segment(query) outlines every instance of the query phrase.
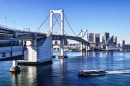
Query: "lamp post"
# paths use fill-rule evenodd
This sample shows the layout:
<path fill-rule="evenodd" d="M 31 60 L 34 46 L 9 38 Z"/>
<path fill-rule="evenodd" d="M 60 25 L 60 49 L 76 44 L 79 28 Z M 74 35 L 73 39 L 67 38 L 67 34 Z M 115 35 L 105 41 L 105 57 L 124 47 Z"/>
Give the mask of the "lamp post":
<path fill-rule="evenodd" d="M 6 28 L 7 30 L 7 17 L 5 17 Z"/>

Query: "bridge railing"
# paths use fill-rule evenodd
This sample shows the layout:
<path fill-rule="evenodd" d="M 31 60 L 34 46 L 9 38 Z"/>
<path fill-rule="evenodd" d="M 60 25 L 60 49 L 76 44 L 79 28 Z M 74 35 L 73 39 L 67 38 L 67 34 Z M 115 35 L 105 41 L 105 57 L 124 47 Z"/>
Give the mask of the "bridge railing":
<path fill-rule="evenodd" d="M 25 31 L 24 29 L 22 30 L 15 28 L 10 27 L 0 24 L 0 28 L 3 29 L 13 31 L 25 32 L 36 33 L 40 33 L 42 32 L 37 32 L 29 30 L 30 31 Z"/>
<path fill-rule="evenodd" d="M 15 30 L 15 28 L 10 27 L 0 24 L 0 28 L 10 30 Z"/>
<path fill-rule="evenodd" d="M 13 56 L 17 56 L 22 55 L 23 50 L 23 46 L 14 46 L 10 47 L 1 47 L 0 50 L 0 59 L 9 58 Z"/>
<path fill-rule="evenodd" d="M 12 46 L 12 49 L 11 46 L 7 46 L 9 47 L 0 47 L 0 52 L 4 52 L 14 50 L 22 50 L 23 48 L 23 46 Z"/>

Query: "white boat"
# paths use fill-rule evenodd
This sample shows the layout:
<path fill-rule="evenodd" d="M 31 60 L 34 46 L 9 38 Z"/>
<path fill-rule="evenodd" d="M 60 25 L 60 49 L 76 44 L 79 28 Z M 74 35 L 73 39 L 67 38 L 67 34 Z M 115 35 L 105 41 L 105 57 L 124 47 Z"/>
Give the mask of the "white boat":
<path fill-rule="evenodd" d="M 78 72 L 78 76 L 98 76 L 105 75 L 105 70 L 103 69 L 97 69 L 95 70 L 80 70 L 82 71 Z"/>

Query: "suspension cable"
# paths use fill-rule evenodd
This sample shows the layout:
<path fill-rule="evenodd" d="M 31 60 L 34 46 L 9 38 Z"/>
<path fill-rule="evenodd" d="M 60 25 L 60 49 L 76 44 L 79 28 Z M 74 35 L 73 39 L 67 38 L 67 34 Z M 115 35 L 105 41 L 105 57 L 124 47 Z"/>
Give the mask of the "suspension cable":
<path fill-rule="evenodd" d="M 64 14 L 65 19 L 71 30 L 75 35 L 75 36 L 79 37 L 80 33 L 81 35 L 82 29 L 78 35 L 77 36 L 71 27 L 65 15 Z M 86 29 L 86 31 L 82 37 L 84 37 L 87 31 Z"/>
<path fill-rule="evenodd" d="M 60 15 L 56 18 L 56 20 L 50 29 L 48 33 L 50 32 L 57 21 Z"/>
<path fill-rule="evenodd" d="M 69 27 L 73 33 L 74 35 L 78 37 L 81 33 L 82 31 L 82 29 L 78 35 L 75 34 L 75 33 L 71 27 L 65 15 L 64 16 L 64 17 Z M 49 18 L 50 14 L 49 14 L 43 22 L 36 31 L 36 32 L 39 31 L 39 30 L 47 20 Z M 58 22 L 59 25 L 61 27 L 60 23 L 58 21 L 59 17 L 58 15 L 57 19 L 55 15 L 54 16 L 56 20 L 55 22 L 50 29 L 49 32 L 51 31 L 56 22 Z M 63 31 L 68 35 L 65 30 Z M 83 36 L 82 37 L 87 33 L 85 32 Z"/>
<path fill-rule="evenodd" d="M 71 27 L 65 15 L 64 16 L 66 21 L 69 27 L 74 34 L 76 36 L 77 36 Z"/>
<path fill-rule="evenodd" d="M 84 37 L 87 31 L 88 30 L 86 30 L 83 36 L 81 37 Z"/>
<path fill-rule="evenodd" d="M 61 27 L 61 26 L 58 20 L 55 21 L 57 21 L 60 27 Z M 62 30 L 68 35 L 64 29 Z M 56 16 L 54 14 L 55 20 L 56 18 Z"/>
<path fill-rule="evenodd" d="M 81 33 L 82 31 L 82 29 L 78 35 L 78 37 Z"/>
<path fill-rule="evenodd" d="M 60 22 L 59 24 L 58 20 L 56 20 L 58 23 L 61 28 Z M 56 19 L 55 13 L 54 15 L 55 19 Z M 60 15 L 59 14 L 59 16 L 60 16 Z"/>
<path fill-rule="evenodd" d="M 39 31 L 39 30 L 49 17 L 51 15 L 49 14 L 43 22 L 36 31 L 36 32 Z"/>

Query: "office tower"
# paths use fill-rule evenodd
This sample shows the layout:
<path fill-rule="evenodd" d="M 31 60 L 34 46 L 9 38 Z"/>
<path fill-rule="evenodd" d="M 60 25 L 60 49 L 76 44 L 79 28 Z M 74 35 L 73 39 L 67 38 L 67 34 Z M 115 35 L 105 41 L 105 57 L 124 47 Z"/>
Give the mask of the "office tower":
<path fill-rule="evenodd" d="M 104 35 L 104 41 L 106 42 L 109 37 L 109 33 L 105 32 Z"/>
<path fill-rule="evenodd" d="M 92 43 L 94 43 L 94 33 L 89 33 L 88 36 L 88 41 Z"/>
<path fill-rule="evenodd" d="M 102 43 L 105 43 L 104 36 L 102 36 Z"/>
<path fill-rule="evenodd" d="M 114 44 L 113 39 L 114 36 L 110 36 L 112 37 L 109 37 L 105 43 L 108 45 L 113 45 Z"/>
<path fill-rule="evenodd" d="M 95 42 L 96 44 L 100 43 L 100 33 L 96 33 L 95 36 Z"/>
<path fill-rule="evenodd" d="M 114 44 L 117 44 L 117 37 L 114 37 Z"/>
<path fill-rule="evenodd" d="M 121 46 L 125 45 L 125 40 L 121 40 L 120 43 Z"/>

